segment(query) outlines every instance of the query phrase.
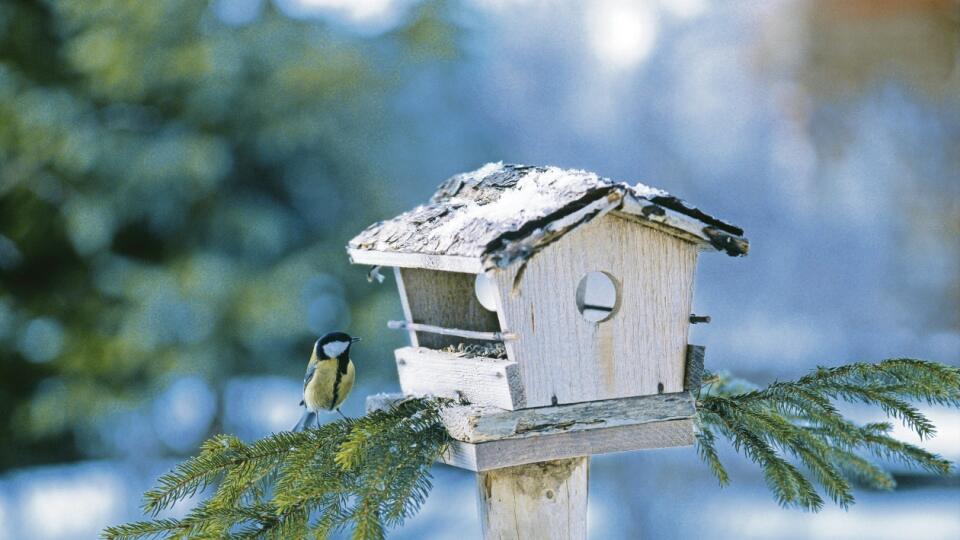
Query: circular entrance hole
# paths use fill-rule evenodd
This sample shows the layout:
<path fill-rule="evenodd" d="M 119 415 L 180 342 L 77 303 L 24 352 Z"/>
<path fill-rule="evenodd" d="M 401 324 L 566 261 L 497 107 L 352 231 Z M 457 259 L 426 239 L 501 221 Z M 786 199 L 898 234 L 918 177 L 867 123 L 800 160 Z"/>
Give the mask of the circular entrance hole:
<path fill-rule="evenodd" d="M 576 293 L 576 301 L 577 309 L 585 319 L 591 322 L 599 322 L 609 319 L 615 312 L 619 303 L 618 287 L 613 277 L 604 272 L 594 271 L 586 274 L 579 282 Z"/>

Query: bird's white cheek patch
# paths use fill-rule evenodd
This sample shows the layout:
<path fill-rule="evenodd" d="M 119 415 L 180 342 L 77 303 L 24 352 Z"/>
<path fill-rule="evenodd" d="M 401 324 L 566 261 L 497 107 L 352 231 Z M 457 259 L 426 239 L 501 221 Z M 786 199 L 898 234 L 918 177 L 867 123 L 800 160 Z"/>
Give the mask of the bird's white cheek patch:
<path fill-rule="evenodd" d="M 344 352 L 348 347 L 350 343 L 341 341 L 334 341 L 323 345 L 323 350 L 326 356 L 330 358 L 334 358 L 338 356 Z"/>

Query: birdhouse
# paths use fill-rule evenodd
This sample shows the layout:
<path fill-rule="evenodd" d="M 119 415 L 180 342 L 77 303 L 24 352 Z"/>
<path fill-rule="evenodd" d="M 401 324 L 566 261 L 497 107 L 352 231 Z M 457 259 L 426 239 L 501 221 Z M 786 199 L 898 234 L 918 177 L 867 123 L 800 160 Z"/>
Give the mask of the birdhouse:
<path fill-rule="evenodd" d="M 408 395 L 430 394 L 457 398 L 470 405 L 463 411 L 461 440 L 474 444 L 551 431 L 549 427 L 538 433 L 537 421 L 547 419 L 550 427 L 562 424 L 568 413 L 579 415 L 562 433 L 684 419 L 677 436 L 661 445 L 691 444 L 693 407 L 684 381 L 699 372 L 703 349 L 688 346 L 695 267 L 699 252 L 713 250 L 733 256 L 746 255 L 748 244 L 742 231 L 657 188 L 614 181 L 580 170 L 492 163 L 444 181 L 429 202 L 391 219 L 373 224 L 350 241 L 347 249 L 353 263 L 394 268 L 405 319 L 389 325 L 409 333 L 410 346 L 395 351 L 401 388 Z M 610 450 L 610 444 L 576 449 L 576 456 Z M 634 440 L 614 444 L 612 449 L 631 449 L 642 442 Z M 483 468 L 474 455 L 467 468 Z M 488 462 L 486 467 L 505 466 L 513 462 Z M 595 417 L 593 424 L 583 423 L 583 414 Z M 507 434 L 497 422 L 511 424 Z"/>

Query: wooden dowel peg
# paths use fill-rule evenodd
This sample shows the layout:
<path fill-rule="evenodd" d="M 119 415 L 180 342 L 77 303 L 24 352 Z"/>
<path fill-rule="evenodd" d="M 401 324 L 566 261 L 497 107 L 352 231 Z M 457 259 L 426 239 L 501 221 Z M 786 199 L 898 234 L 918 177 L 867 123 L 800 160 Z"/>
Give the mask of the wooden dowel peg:
<path fill-rule="evenodd" d="M 447 328 L 431 325 L 392 320 L 387 323 L 388 328 L 393 329 L 399 329 L 438 334 L 443 335 L 460 337 L 470 339 L 492 341 L 507 341 L 519 339 L 516 333 L 508 332 L 486 332 Z"/>

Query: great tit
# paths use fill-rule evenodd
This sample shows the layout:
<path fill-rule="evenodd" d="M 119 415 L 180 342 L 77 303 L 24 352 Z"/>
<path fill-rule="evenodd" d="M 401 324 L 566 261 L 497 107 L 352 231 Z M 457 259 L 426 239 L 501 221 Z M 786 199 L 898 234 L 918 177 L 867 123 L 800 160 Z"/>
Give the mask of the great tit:
<path fill-rule="evenodd" d="M 351 345 L 361 339 L 342 332 L 333 332 L 325 335 L 315 342 L 304 378 L 303 397 L 300 404 L 305 409 L 299 421 L 292 430 L 301 431 L 313 425 L 319 427 L 318 413 L 322 410 L 335 410 L 343 416 L 339 408 L 351 390 L 355 379 L 355 367 L 350 358 Z"/>

